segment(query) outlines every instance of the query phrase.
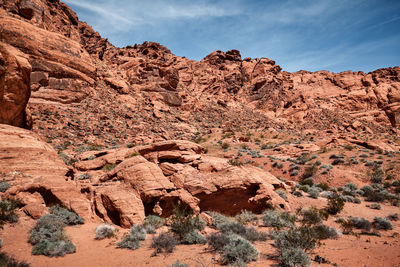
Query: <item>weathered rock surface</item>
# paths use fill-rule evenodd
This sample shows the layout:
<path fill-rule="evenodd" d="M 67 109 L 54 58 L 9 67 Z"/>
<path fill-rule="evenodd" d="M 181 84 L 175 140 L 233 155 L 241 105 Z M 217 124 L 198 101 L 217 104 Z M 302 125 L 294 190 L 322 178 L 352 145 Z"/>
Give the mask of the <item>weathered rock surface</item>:
<path fill-rule="evenodd" d="M 93 214 L 90 208 L 90 203 L 80 192 L 73 181 L 67 176 L 71 173 L 64 163 L 51 146 L 40 140 L 38 136 L 30 131 L 8 125 L 0 124 L 0 171 L 3 177 L 12 187 L 5 193 L 22 198 L 25 205 L 25 211 L 33 217 L 38 217 L 44 213 L 46 206 L 60 204 L 75 211 L 80 215 L 87 219 L 92 218 Z"/>
<path fill-rule="evenodd" d="M 245 209 L 259 213 L 270 207 L 289 209 L 287 203 L 274 191 L 279 188 L 286 189 L 286 185 L 270 174 L 256 167 L 236 167 L 228 164 L 228 160 L 209 156 L 203 154 L 203 148 L 197 144 L 186 141 L 178 141 L 172 140 L 129 149 L 121 149 L 105 151 L 98 153 L 99 157 L 88 159 L 75 163 L 75 167 L 82 169 L 91 174 L 90 181 L 84 180 L 79 182 L 92 198 L 97 214 L 107 221 L 126 227 L 142 221 L 145 215 L 157 213 L 162 216 L 169 216 L 173 210 L 173 206 L 180 202 L 187 205 L 198 214 L 204 211 L 212 210 L 234 215 Z M 112 170 L 96 171 L 111 163 L 117 164 Z M 97 165 L 100 161 L 104 165 Z"/>
<path fill-rule="evenodd" d="M 26 107 L 31 93 L 30 88 L 30 82 L 31 66 L 27 60 L 27 56 L 12 46 L 11 46 L 0 41 L 0 119 L 0 123 L 21 127 L 30 128 L 29 122 L 30 120 L 26 112 Z"/>

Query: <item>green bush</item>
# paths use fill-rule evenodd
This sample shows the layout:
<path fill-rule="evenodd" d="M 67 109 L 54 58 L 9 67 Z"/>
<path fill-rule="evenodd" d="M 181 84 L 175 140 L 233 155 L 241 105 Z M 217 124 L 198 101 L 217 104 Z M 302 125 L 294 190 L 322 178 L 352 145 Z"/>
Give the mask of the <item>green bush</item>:
<path fill-rule="evenodd" d="M 118 242 L 117 245 L 118 248 L 126 248 L 131 250 L 135 250 L 139 248 L 140 246 L 140 240 L 135 236 L 133 236 L 129 234 L 123 237 L 122 241 Z"/>
<path fill-rule="evenodd" d="M 252 246 L 250 242 L 239 236 L 234 234 L 228 235 L 229 243 L 224 246 L 222 250 L 221 257 L 224 263 L 232 265 L 234 264 L 239 265 L 243 265 L 252 261 L 256 261 L 258 257 L 258 251 Z"/>
<path fill-rule="evenodd" d="M 387 217 L 387 219 L 391 221 L 395 221 L 399 220 L 399 216 L 398 213 L 390 213 Z"/>
<path fill-rule="evenodd" d="M 258 222 L 258 218 L 256 214 L 255 214 L 250 211 L 244 210 L 242 210 L 240 214 L 236 215 L 235 218 L 239 223 L 244 224 L 252 223 L 253 224 L 257 224 Z"/>
<path fill-rule="evenodd" d="M 31 266 L 27 263 L 23 261 L 19 261 L 8 255 L 4 252 L 0 252 L 0 266 L 9 267 L 27 267 Z"/>
<path fill-rule="evenodd" d="M 247 240 L 251 242 L 260 241 L 266 241 L 267 239 L 267 234 L 263 232 L 259 231 L 258 231 L 253 227 L 247 227 L 245 233 L 243 237 Z"/>
<path fill-rule="evenodd" d="M 373 203 L 368 206 L 372 209 L 380 210 L 381 208 L 381 206 L 377 203 Z"/>
<path fill-rule="evenodd" d="M 229 239 L 227 235 L 223 233 L 212 233 L 206 237 L 207 243 L 208 245 L 212 250 L 221 252 L 223 249 L 223 247 L 229 243 Z"/>
<path fill-rule="evenodd" d="M 101 240 L 102 239 L 106 238 L 110 238 L 114 236 L 115 234 L 115 227 L 111 225 L 107 224 L 102 224 L 98 226 L 97 226 L 95 230 L 95 239 Z"/>
<path fill-rule="evenodd" d="M 151 225 L 152 226 L 156 229 L 160 228 L 161 227 L 165 224 L 165 219 L 162 218 L 158 216 L 154 215 L 150 215 L 146 217 L 144 223 L 142 224 L 146 227 L 147 225 Z"/>
<path fill-rule="evenodd" d="M 178 240 L 172 234 L 168 233 L 161 233 L 161 234 L 154 238 L 152 242 L 151 247 L 155 249 L 154 253 L 155 255 L 159 253 L 172 253 L 178 243 Z"/>
<path fill-rule="evenodd" d="M 319 194 L 319 190 L 313 187 L 309 189 L 308 194 L 309 194 L 308 196 L 315 199 L 318 199 Z"/>
<path fill-rule="evenodd" d="M 184 244 L 204 244 L 207 242 L 205 238 L 196 230 L 193 230 L 193 231 L 186 234 L 181 241 Z"/>
<path fill-rule="evenodd" d="M 146 235 L 147 233 L 145 229 L 142 225 L 134 225 L 131 227 L 130 234 L 131 236 L 136 239 L 142 241 L 146 239 Z"/>
<path fill-rule="evenodd" d="M 284 230 L 278 233 L 274 240 L 274 244 L 279 250 L 290 248 L 300 248 L 306 251 L 316 248 L 317 241 L 314 236 L 314 234 L 311 228 L 302 226 L 303 227 L 296 227 L 288 230 Z"/>
<path fill-rule="evenodd" d="M 307 226 L 316 225 L 322 223 L 323 221 L 328 219 L 329 215 L 325 210 L 314 208 L 316 207 L 311 207 L 311 208 L 303 210 L 300 212 L 302 216 L 301 220 L 301 224 L 304 225 L 309 225 Z"/>
<path fill-rule="evenodd" d="M 329 214 L 334 215 L 338 214 L 339 213 L 343 210 L 345 204 L 344 200 L 336 195 L 337 196 L 335 196 L 328 198 L 328 203 L 325 209 Z"/>
<path fill-rule="evenodd" d="M 2 228 L 5 223 L 14 223 L 18 221 L 18 215 L 14 212 L 20 207 L 21 203 L 19 200 L 10 198 L 11 199 L 2 199 L 0 202 L 0 228 Z"/>
<path fill-rule="evenodd" d="M 195 231 L 199 230 L 203 230 L 206 224 L 202 219 L 197 216 L 193 215 L 193 214 L 192 210 L 187 207 L 178 207 L 180 206 L 174 208 L 174 213 L 171 219 L 171 231 L 175 233 L 181 241 L 182 240 L 183 240 L 187 234 L 192 233 Z"/>
<path fill-rule="evenodd" d="M 279 229 L 287 227 L 293 227 L 296 219 L 296 216 L 291 214 L 287 212 L 280 212 L 272 210 L 265 210 L 263 214 L 262 221 L 263 219 L 263 225 L 269 227 L 273 227 Z"/>
<path fill-rule="evenodd" d="M 75 212 L 71 211 L 63 207 L 57 205 L 50 208 L 50 214 L 52 214 L 60 218 L 63 223 L 67 225 L 71 225 L 82 224 L 84 223 L 84 219 L 76 214 Z"/>
<path fill-rule="evenodd" d="M 393 228 L 393 226 L 390 221 L 384 218 L 379 217 L 375 217 L 373 222 L 372 224 L 375 229 L 380 230 L 392 230 Z"/>
<path fill-rule="evenodd" d="M 312 227 L 312 234 L 315 238 L 319 240 L 330 239 L 336 239 L 338 238 L 340 234 L 339 233 L 336 229 L 322 224 L 319 224 Z"/>
<path fill-rule="evenodd" d="M 350 216 L 348 219 L 348 221 L 353 227 L 357 229 L 361 229 L 367 231 L 371 231 L 369 230 L 373 227 L 372 226 L 371 222 L 365 219 L 366 218 L 354 217 Z"/>
<path fill-rule="evenodd" d="M 54 256 L 63 256 L 66 254 L 71 254 L 76 252 L 76 248 L 75 246 L 71 241 L 67 240 L 60 240 L 53 242 L 48 239 L 41 239 L 40 242 L 35 245 L 32 249 L 32 254 L 35 255 L 43 255 L 51 257 Z"/>
<path fill-rule="evenodd" d="M 285 191 L 281 189 L 279 189 L 275 191 L 279 196 L 287 202 L 288 200 L 288 198 Z"/>
<path fill-rule="evenodd" d="M 65 225 L 61 218 L 53 214 L 47 214 L 38 219 L 35 226 L 31 229 L 30 236 L 28 241 L 34 245 L 32 249 L 32 255 L 58 256 L 63 256 L 67 254 L 75 253 L 76 249 L 74 244 L 70 241 L 69 241 L 64 232 L 63 229 Z"/>
<path fill-rule="evenodd" d="M 117 165 L 116 163 L 108 163 L 104 165 L 102 169 L 102 170 L 108 172 L 106 171 L 110 171 L 114 169 Z"/>
<path fill-rule="evenodd" d="M 10 187 L 10 184 L 6 181 L 0 181 L 0 192 L 4 192 L 3 193 L 7 191 Z"/>
<path fill-rule="evenodd" d="M 280 252 L 279 256 L 279 260 L 280 266 L 285 267 L 307 267 L 311 265 L 311 259 L 303 249 L 294 247 L 295 248 L 292 247 L 288 248 L 283 248 Z"/>
<path fill-rule="evenodd" d="M 65 225 L 61 219 L 53 214 L 46 214 L 37 220 L 35 225 L 30 232 L 30 236 L 28 241 L 34 245 L 38 243 L 43 239 L 47 239 L 51 241 L 56 241 L 65 239 L 65 235 L 63 229 Z"/>
<path fill-rule="evenodd" d="M 211 216 L 213 222 L 212 225 L 213 226 L 218 229 L 220 225 L 227 223 L 233 222 L 234 221 L 230 218 L 217 212 L 210 211 L 206 211 L 207 214 Z"/>

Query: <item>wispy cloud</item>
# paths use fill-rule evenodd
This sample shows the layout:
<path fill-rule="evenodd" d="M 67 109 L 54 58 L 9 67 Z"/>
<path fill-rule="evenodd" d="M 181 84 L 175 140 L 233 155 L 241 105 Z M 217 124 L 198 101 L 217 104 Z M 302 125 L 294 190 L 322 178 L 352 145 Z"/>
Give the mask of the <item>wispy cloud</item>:
<path fill-rule="evenodd" d="M 400 40 L 398 33 L 400 26 L 400 2 L 393 0 L 301 0 L 268 1 L 258 0 L 150 0 L 63 0 L 78 12 L 80 19 L 85 20 L 118 47 L 146 41 L 155 41 L 167 46 L 176 54 L 198 60 L 215 50 L 239 49 L 244 57 L 268 57 L 274 60 L 286 70 L 295 71 L 302 69 L 310 70 L 327 69 L 333 71 L 340 71 L 348 69 L 370 71 L 373 67 L 397 64 L 400 60 L 400 52 L 397 47 Z"/>
<path fill-rule="evenodd" d="M 140 26 L 144 24 L 157 24 L 164 20 L 195 19 L 203 19 L 236 15 L 240 13 L 240 9 L 232 8 L 226 8 L 223 6 L 215 4 L 205 4 L 200 1 L 193 3 L 181 3 L 174 1 L 163 1 L 159 0 L 147 1 L 123 1 L 123 3 L 114 0 L 108 1 L 80 0 L 64 0 L 64 2 L 73 6 L 83 9 L 90 14 L 89 16 L 94 19 L 95 23 L 104 26 L 106 22 L 117 31 L 125 31 L 134 26 Z"/>

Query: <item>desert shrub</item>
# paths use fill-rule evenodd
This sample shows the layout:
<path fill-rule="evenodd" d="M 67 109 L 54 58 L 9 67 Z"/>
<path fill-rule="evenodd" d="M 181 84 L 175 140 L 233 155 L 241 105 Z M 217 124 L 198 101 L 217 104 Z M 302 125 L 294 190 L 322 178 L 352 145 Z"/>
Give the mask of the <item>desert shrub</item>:
<path fill-rule="evenodd" d="M 324 198 L 329 198 L 334 196 L 335 194 L 334 192 L 328 191 L 324 191 L 320 193 L 320 196 Z"/>
<path fill-rule="evenodd" d="M 317 199 L 319 195 L 319 190 L 313 187 L 311 188 L 310 188 L 308 192 L 308 196 L 312 198 Z"/>
<path fill-rule="evenodd" d="M 305 179 L 311 177 L 315 175 L 318 169 L 317 165 L 315 164 L 312 165 L 307 167 L 306 167 L 304 172 L 302 176 L 302 179 Z"/>
<path fill-rule="evenodd" d="M 307 267 L 311 265 L 311 259 L 303 249 L 290 247 L 291 248 L 284 248 L 280 250 L 279 257 L 278 257 L 280 265 L 278 266 L 287 267 Z"/>
<path fill-rule="evenodd" d="M 373 202 L 382 202 L 386 199 L 387 195 L 387 193 L 385 191 L 381 190 L 374 190 L 368 194 L 365 199 L 366 201 Z"/>
<path fill-rule="evenodd" d="M 345 220 L 347 219 L 341 217 L 335 220 L 336 223 L 340 224 L 340 225 L 342 229 L 343 234 L 348 234 L 353 233 L 353 229 L 354 227 L 353 223 L 349 220 Z"/>
<path fill-rule="evenodd" d="M 4 192 L 3 193 L 7 191 L 10 187 L 10 184 L 6 181 L 0 181 L 0 192 Z"/>
<path fill-rule="evenodd" d="M 307 209 L 303 210 L 300 212 L 302 216 L 301 221 L 300 221 L 302 225 L 308 225 L 306 226 L 316 225 L 322 223 L 323 221 L 328 219 L 329 215 L 325 210 L 314 208 L 316 207 L 314 207 Z"/>
<path fill-rule="evenodd" d="M 0 252 L 0 266 L 9 267 L 27 267 L 31 266 L 27 263 L 23 261 L 19 261 L 8 255 L 4 252 Z"/>
<path fill-rule="evenodd" d="M 65 239 L 65 235 L 63 229 L 65 225 L 62 220 L 58 217 L 52 214 L 47 214 L 38 219 L 35 225 L 30 232 L 30 236 L 28 241 L 34 245 L 38 243 L 42 240 L 47 239 L 51 241 L 56 241 L 60 240 Z"/>
<path fill-rule="evenodd" d="M 228 143 L 225 142 L 221 144 L 221 148 L 224 150 L 228 149 L 230 146 Z"/>
<path fill-rule="evenodd" d="M 146 232 L 151 234 L 155 233 L 155 229 L 157 229 L 164 225 L 165 223 L 165 219 L 155 215 L 150 215 L 146 217 L 144 222 L 143 224 L 144 228 L 145 226 Z"/>
<path fill-rule="evenodd" d="M 296 219 L 296 216 L 291 214 L 287 212 L 283 212 L 281 213 L 277 211 L 271 210 L 267 210 L 263 212 L 262 222 L 263 220 L 263 225 L 269 227 L 273 227 L 279 229 L 287 227 L 293 227 Z"/>
<path fill-rule="evenodd" d="M 63 230 L 65 224 L 61 218 L 53 214 L 47 214 L 38 219 L 35 226 L 31 229 L 30 236 L 28 241 L 34 245 L 32 249 L 32 255 L 58 256 L 63 256 L 67 254 L 75 253 L 76 249 L 75 245 L 67 238 Z"/>
<path fill-rule="evenodd" d="M 102 170 L 108 172 L 106 171 L 110 171 L 114 169 L 117 165 L 116 163 L 109 163 L 105 164 L 102 168 Z"/>
<path fill-rule="evenodd" d="M 195 230 L 191 232 L 190 232 L 185 235 L 181 241 L 184 244 L 204 244 L 206 243 L 206 239 L 196 230 Z"/>
<path fill-rule="evenodd" d="M 330 164 L 335 165 L 344 164 L 345 162 L 343 158 L 336 158 L 338 159 L 334 159 L 334 161 Z"/>
<path fill-rule="evenodd" d="M 221 232 L 227 234 L 232 233 L 237 234 L 242 236 L 245 235 L 246 229 L 246 228 L 243 224 L 236 222 L 227 222 L 229 223 L 220 224 L 218 228 Z"/>
<path fill-rule="evenodd" d="M 381 206 L 377 203 L 373 203 L 368 206 L 372 209 L 380 210 L 381 208 Z"/>
<path fill-rule="evenodd" d="M 345 196 L 341 196 L 341 197 L 345 202 L 354 203 L 356 202 L 355 198 L 353 196 L 347 195 L 343 195 Z"/>
<path fill-rule="evenodd" d="M 91 176 L 87 173 L 82 173 L 84 174 L 80 174 L 78 177 L 78 180 L 83 180 L 90 179 Z"/>
<path fill-rule="evenodd" d="M 390 221 L 384 218 L 379 217 L 375 217 L 372 224 L 375 229 L 380 230 L 392 230 L 393 228 L 393 226 Z"/>
<path fill-rule="evenodd" d="M 317 241 L 313 235 L 312 229 L 310 227 L 306 227 L 296 227 L 288 230 L 284 230 L 278 233 L 274 241 L 274 245 L 279 249 L 296 248 L 300 248 L 306 251 L 316 248 Z"/>
<path fill-rule="evenodd" d="M 0 229 L 6 223 L 14 223 L 18 221 L 18 216 L 15 211 L 20 207 L 21 203 L 19 200 L 10 198 L 8 199 L 2 199 L 0 202 Z"/>
<path fill-rule="evenodd" d="M 132 250 L 135 250 L 139 248 L 140 246 L 140 240 L 136 238 L 136 237 L 129 234 L 127 235 L 125 235 L 121 241 L 117 243 L 117 247 L 120 248 L 124 248 Z"/>
<path fill-rule="evenodd" d="M 400 186 L 400 181 L 398 180 L 394 180 L 391 185 L 394 186 Z"/>
<path fill-rule="evenodd" d="M 303 196 L 304 195 L 300 192 L 302 191 L 294 191 L 293 194 L 294 196 L 299 197 Z"/>
<path fill-rule="evenodd" d="M 186 235 L 193 232 L 194 231 L 199 230 L 203 230 L 206 224 L 202 219 L 197 216 L 193 214 L 192 210 L 187 207 L 178 206 L 174 208 L 174 214 L 172 215 L 171 222 L 171 231 L 175 233 L 179 238 L 181 240 L 183 240 Z"/>
<path fill-rule="evenodd" d="M 151 247 L 155 249 L 154 254 L 161 253 L 172 253 L 178 243 L 178 241 L 175 237 L 175 236 L 169 233 L 161 233 L 161 234 L 154 238 L 152 242 Z"/>
<path fill-rule="evenodd" d="M 392 213 L 388 215 L 387 218 L 387 219 L 391 221 L 395 221 L 399 220 L 399 217 L 398 213 Z"/>
<path fill-rule="evenodd" d="M 343 199 L 337 196 L 336 197 L 332 197 L 328 198 L 328 203 L 325 209 L 329 214 L 334 215 L 338 214 L 339 213 L 343 210 L 345 204 Z"/>
<path fill-rule="evenodd" d="M 356 185 L 353 183 L 348 183 L 345 185 L 345 189 L 346 188 L 352 191 L 356 191 L 358 189 L 357 185 Z"/>
<path fill-rule="evenodd" d="M 181 263 L 178 259 L 174 264 L 166 266 L 169 267 L 189 267 L 189 265 L 184 263 Z"/>
<path fill-rule="evenodd" d="M 359 198 L 355 197 L 353 199 L 353 203 L 358 204 L 362 203 L 361 202 L 361 200 Z"/>
<path fill-rule="evenodd" d="M 258 218 L 256 214 L 255 214 L 250 211 L 244 210 L 242 210 L 240 214 L 236 215 L 235 218 L 239 223 L 244 224 L 252 223 L 253 224 L 257 224 L 258 222 Z"/>
<path fill-rule="evenodd" d="M 156 228 L 155 230 L 154 226 L 147 224 L 142 226 L 145 228 L 147 234 L 155 234 L 156 232 Z"/>
<path fill-rule="evenodd" d="M 229 243 L 229 239 L 227 235 L 223 233 L 212 233 L 206 237 L 207 243 L 209 247 L 210 248 L 215 251 L 222 251 L 224 246 L 228 244 Z"/>
<path fill-rule="evenodd" d="M 357 229 L 361 229 L 366 231 L 370 231 L 370 230 L 372 226 L 371 222 L 365 219 L 366 218 L 354 217 L 350 216 L 348 219 L 348 221 L 353 227 Z"/>
<path fill-rule="evenodd" d="M 323 190 L 324 191 L 328 191 L 330 187 L 329 186 L 327 183 L 319 183 L 315 185 L 317 187 Z"/>
<path fill-rule="evenodd" d="M 310 188 L 310 186 L 308 185 L 302 185 L 298 188 L 304 192 L 307 192 L 305 193 L 309 192 Z"/>
<path fill-rule="evenodd" d="M 266 241 L 267 239 L 267 234 L 263 232 L 259 231 L 258 231 L 253 227 L 248 227 L 245 232 L 243 236 L 244 238 L 251 242 L 260 241 Z"/>
<path fill-rule="evenodd" d="M 306 185 L 310 186 L 310 187 L 314 185 L 314 179 L 311 177 L 307 178 L 306 178 L 300 181 L 299 183 L 302 185 Z"/>
<path fill-rule="evenodd" d="M 67 225 L 71 225 L 82 224 L 84 223 L 84 219 L 76 214 L 76 213 L 65 208 L 57 205 L 50 208 L 50 213 L 60 218 L 63 223 Z"/>
<path fill-rule="evenodd" d="M 371 174 L 370 175 L 370 181 L 373 183 L 381 183 L 383 179 L 384 175 L 384 171 L 380 168 L 375 168 Z"/>
<path fill-rule="evenodd" d="M 330 159 L 335 159 L 344 158 L 344 156 L 342 155 L 331 154 L 329 158 Z"/>
<path fill-rule="evenodd" d="M 359 189 L 364 193 L 362 194 L 365 198 L 366 197 L 371 194 L 374 190 L 374 188 L 373 187 L 369 185 L 366 185 L 361 188 Z"/>
<path fill-rule="evenodd" d="M 293 170 L 290 174 L 290 176 L 296 176 L 300 173 L 296 170 Z"/>
<path fill-rule="evenodd" d="M 220 225 L 227 223 L 233 222 L 234 221 L 230 218 L 226 216 L 216 212 L 210 211 L 206 211 L 207 214 L 211 216 L 213 223 L 212 221 L 212 226 L 213 226 L 218 229 Z"/>
<path fill-rule="evenodd" d="M 102 239 L 106 238 L 110 238 L 114 236 L 115 232 L 115 227 L 111 225 L 107 224 L 102 224 L 98 226 L 97 226 L 95 230 L 95 239 L 101 240 Z"/>
<path fill-rule="evenodd" d="M 281 189 L 279 189 L 275 191 L 280 197 L 286 201 L 288 201 L 288 198 L 285 191 Z"/>
<path fill-rule="evenodd" d="M 319 240 L 330 239 L 337 239 L 340 235 L 340 234 L 336 229 L 322 224 L 319 224 L 312 227 L 312 234 L 315 238 Z"/>
<path fill-rule="evenodd" d="M 135 239 L 142 241 L 146 239 L 147 232 L 146 231 L 144 227 L 145 226 L 139 225 L 133 225 L 130 230 L 130 236 L 131 236 Z"/>
<path fill-rule="evenodd" d="M 229 242 L 223 247 L 221 255 L 222 260 L 226 264 L 234 265 L 245 266 L 245 263 L 248 263 L 252 261 L 256 261 L 258 257 L 258 251 L 252 246 L 250 242 L 239 236 L 234 234 L 228 235 Z"/>
<path fill-rule="evenodd" d="M 76 248 L 74 244 L 71 241 L 67 240 L 61 240 L 53 242 L 47 239 L 43 239 L 32 248 L 32 254 L 35 255 L 43 255 L 51 257 L 54 256 L 63 256 L 66 254 L 71 254 L 76 252 Z"/>

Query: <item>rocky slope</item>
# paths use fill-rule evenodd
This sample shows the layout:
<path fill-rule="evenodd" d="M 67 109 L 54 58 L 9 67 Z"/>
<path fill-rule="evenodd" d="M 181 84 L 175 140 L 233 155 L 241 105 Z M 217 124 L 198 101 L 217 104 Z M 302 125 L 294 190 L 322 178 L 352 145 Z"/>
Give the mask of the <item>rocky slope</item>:
<path fill-rule="evenodd" d="M 190 139 L 197 132 L 205 132 L 214 127 L 231 127 L 268 128 L 294 130 L 315 128 L 320 129 L 384 131 L 391 127 L 396 127 L 399 122 L 400 80 L 400 67 L 377 70 L 371 73 L 355 72 L 332 73 L 323 71 L 313 73 L 304 71 L 289 73 L 284 71 L 273 61 L 266 58 L 257 59 L 241 58 L 239 51 L 215 51 L 199 62 L 173 55 L 167 48 L 155 43 L 147 43 L 121 48 L 115 47 L 97 33 L 87 24 L 79 21 L 75 13 L 60 1 L 40 0 L 8 1 L 2 0 L 0 12 L 2 59 L 2 78 L 2 99 L 1 122 L 19 126 L 30 127 L 29 113 L 33 114 L 33 130 L 49 141 L 54 140 L 55 145 L 69 141 L 76 147 L 88 142 L 110 146 L 131 141 L 142 143 L 152 141 L 181 138 Z M 19 79 L 20 90 L 13 90 L 14 79 Z M 23 111 L 29 97 L 27 112 Z M 21 60 L 17 68 L 12 66 Z"/>

